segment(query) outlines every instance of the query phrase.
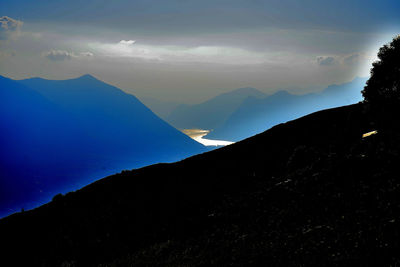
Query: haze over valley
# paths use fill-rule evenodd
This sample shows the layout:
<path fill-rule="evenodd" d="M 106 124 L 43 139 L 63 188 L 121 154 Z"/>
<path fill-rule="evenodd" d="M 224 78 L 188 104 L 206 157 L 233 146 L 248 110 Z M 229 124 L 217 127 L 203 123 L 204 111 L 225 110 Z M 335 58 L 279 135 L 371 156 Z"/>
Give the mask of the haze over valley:
<path fill-rule="evenodd" d="M 14 267 L 219 266 L 399 266 L 400 260 L 400 124 L 397 115 L 400 111 L 400 0 L 377 1 L 343 0 L 334 1 L 262 0 L 202 0 L 85 0 L 14 0 L 0 2 L 0 236 L 2 243 L 0 266 Z"/>

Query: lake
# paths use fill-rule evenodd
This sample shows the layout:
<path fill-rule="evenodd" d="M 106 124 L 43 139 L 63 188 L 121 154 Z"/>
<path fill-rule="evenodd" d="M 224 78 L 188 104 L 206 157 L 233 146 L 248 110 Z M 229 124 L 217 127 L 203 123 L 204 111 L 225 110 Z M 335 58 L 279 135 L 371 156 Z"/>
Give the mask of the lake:
<path fill-rule="evenodd" d="M 196 141 L 206 146 L 224 146 L 229 145 L 234 143 L 235 142 L 220 140 L 215 140 L 203 138 L 205 136 L 210 132 L 209 130 L 199 129 L 184 129 L 181 131 Z"/>

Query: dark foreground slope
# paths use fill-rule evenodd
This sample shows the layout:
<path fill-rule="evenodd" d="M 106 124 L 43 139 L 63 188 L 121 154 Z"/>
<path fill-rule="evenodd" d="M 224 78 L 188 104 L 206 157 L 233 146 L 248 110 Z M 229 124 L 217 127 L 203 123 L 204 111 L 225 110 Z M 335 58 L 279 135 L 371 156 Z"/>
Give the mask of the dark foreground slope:
<path fill-rule="evenodd" d="M 0 221 L 0 235 L 5 246 L 2 250 L 2 261 L 10 266 L 60 266 L 297 266 L 395 266 L 400 263 L 400 184 L 398 167 L 400 147 L 400 134 L 387 130 L 363 139 L 361 133 L 374 129 L 360 104 L 318 112 L 288 123 L 279 125 L 259 135 L 230 146 L 172 164 L 160 164 L 108 177 L 73 193 L 55 197 L 52 202 L 35 210 L 13 215 Z"/>

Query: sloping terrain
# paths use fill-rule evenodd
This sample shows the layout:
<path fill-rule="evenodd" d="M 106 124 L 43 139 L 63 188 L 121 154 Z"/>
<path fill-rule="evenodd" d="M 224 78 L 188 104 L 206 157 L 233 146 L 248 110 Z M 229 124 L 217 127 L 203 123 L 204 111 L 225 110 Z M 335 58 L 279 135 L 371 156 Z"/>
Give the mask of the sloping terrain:
<path fill-rule="evenodd" d="M 265 94 L 254 88 L 240 88 L 217 96 L 199 104 L 193 105 L 185 105 L 183 104 L 176 107 L 169 115 L 165 117 L 165 120 L 178 129 L 186 129 L 197 128 L 210 130 L 220 127 L 226 120 L 241 104 L 248 97 L 260 98 L 265 97 Z"/>
<path fill-rule="evenodd" d="M 76 192 L 54 197 L 52 202 L 34 210 L 12 215 L 0 221 L 0 234 L 6 247 L 1 260 L 9 266 L 93 266 L 305 266 L 395 266 L 400 263 L 400 199 L 400 184 L 398 167 L 400 136 L 398 132 L 386 129 L 363 139 L 361 134 L 375 129 L 363 106 L 359 104 L 319 112 L 275 127 L 263 133 L 238 143 L 172 164 L 159 164 L 107 177 Z"/>
<path fill-rule="evenodd" d="M 0 167 L 0 216 L 48 202 L 54 194 L 74 190 L 107 175 L 126 169 L 130 169 L 160 162 L 171 162 L 206 151 L 205 147 L 178 131 L 156 116 L 135 97 L 117 88 L 102 82 L 89 75 L 74 79 L 57 81 L 34 78 L 20 81 L 16 81 L 0 76 L 0 130 L 1 158 Z"/>
<path fill-rule="evenodd" d="M 148 107 L 158 116 L 164 120 L 168 117 L 171 112 L 178 107 L 182 103 L 171 101 L 166 101 L 160 100 L 156 98 L 150 97 L 140 97 L 140 101 L 146 105 Z"/>

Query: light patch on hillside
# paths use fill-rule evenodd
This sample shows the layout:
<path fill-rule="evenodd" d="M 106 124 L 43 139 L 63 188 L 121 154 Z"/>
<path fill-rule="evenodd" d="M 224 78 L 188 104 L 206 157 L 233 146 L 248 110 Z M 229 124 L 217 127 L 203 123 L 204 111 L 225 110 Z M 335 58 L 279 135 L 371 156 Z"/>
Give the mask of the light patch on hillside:
<path fill-rule="evenodd" d="M 362 137 L 363 138 L 365 138 L 378 133 L 378 131 L 376 130 L 372 131 L 371 131 L 363 134 Z"/>

